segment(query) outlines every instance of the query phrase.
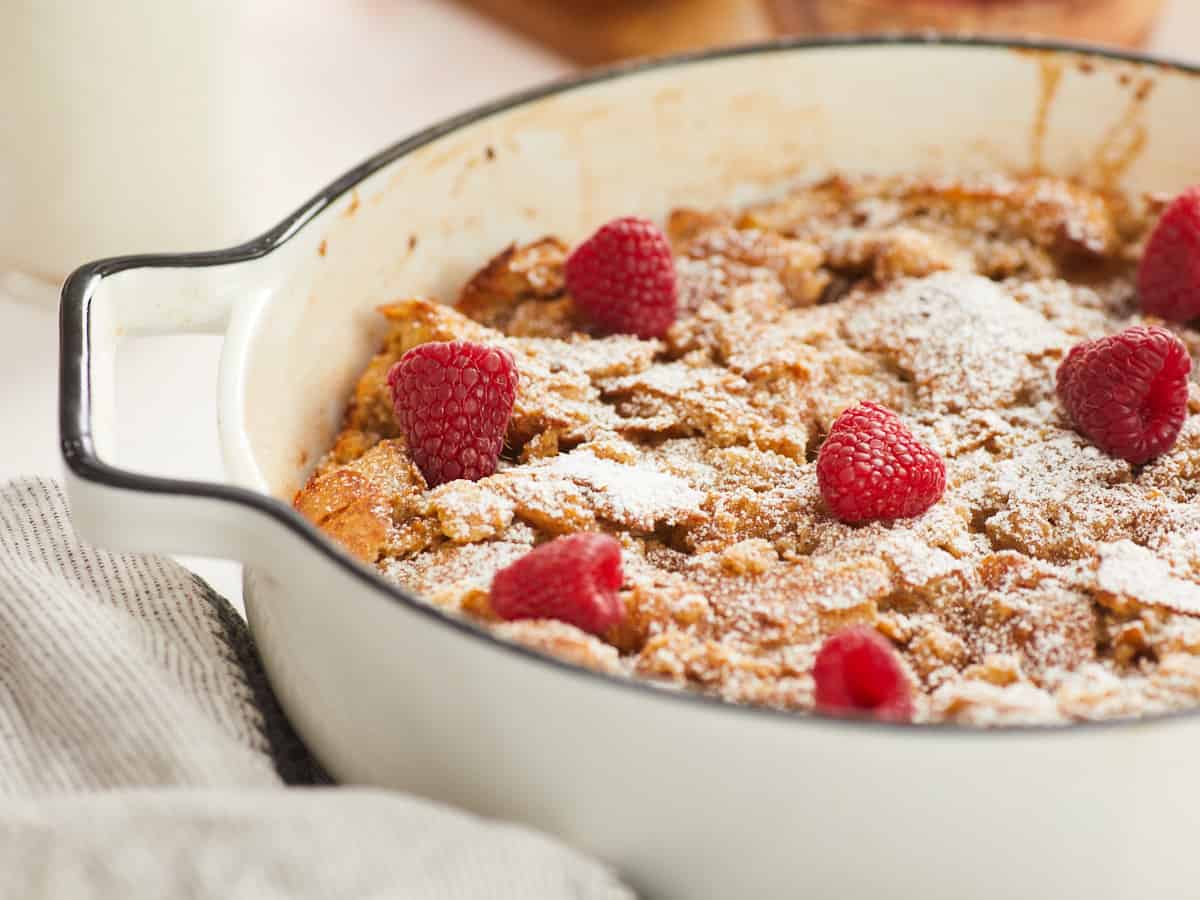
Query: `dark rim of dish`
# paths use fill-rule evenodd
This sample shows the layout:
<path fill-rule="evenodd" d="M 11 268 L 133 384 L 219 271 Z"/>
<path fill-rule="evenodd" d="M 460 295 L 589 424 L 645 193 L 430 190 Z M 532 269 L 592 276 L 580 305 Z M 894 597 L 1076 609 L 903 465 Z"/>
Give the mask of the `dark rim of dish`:
<path fill-rule="evenodd" d="M 686 703 L 735 715 L 764 717 L 800 727 L 867 729 L 894 734 L 979 735 L 1084 735 L 1101 729 L 1145 727 L 1200 716 L 1200 708 L 1143 717 L 1048 725 L 977 726 L 948 723 L 884 723 L 869 719 L 837 718 L 732 703 L 697 692 L 664 688 L 644 679 L 620 677 L 586 669 L 495 636 L 486 629 L 430 605 L 338 549 L 331 540 L 286 503 L 265 494 L 230 485 L 149 476 L 107 464 L 98 458 L 93 442 L 90 373 L 90 304 L 97 285 L 105 278 L 130 269 L 208 267 L 252 260 L 272 253 L 339 198 L 375 172 L 418 149 L 466 126 L 537 100 L 628 75 L 734 57 L 818 49 L 897 46 L 1001 49 L 1063 53 L 1130 63 L 1200 77 L 1200 66 L 1090 45 L 1065 42 L 923 35 L 885 35 L 877 36 L 779 40 L 638 61 L 592 71 L 519 92 L 445 120 L 379 152 L 336 179 L 269 231 L 238 246 L 201 253 L 133 255 L 102 259 L 82 265 L 64 282 L 60 312 L 60 442 L 65 465 L 79 478 L 121 490 L 215 499 L 263 514 L 305 540 L 310 548 L 378 594 L 496 649 L 572 676 L 665 702 Z"/>

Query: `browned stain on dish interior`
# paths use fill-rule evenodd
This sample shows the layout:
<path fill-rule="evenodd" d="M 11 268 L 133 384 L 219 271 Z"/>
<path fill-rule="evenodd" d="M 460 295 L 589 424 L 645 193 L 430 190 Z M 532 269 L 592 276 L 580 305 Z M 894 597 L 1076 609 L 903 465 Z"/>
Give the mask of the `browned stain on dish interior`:
<path fill-rule="evenodd" d="M 455 180 L 450 192 L 451 197 L 458 197 L 461 193 L 464 186 L 470 174 L 480 163 L 480 158 L 473 156 L 469 156 L 465 161 L 455 178 Z"/>
<path fill-rule="evenodd" d="M 424 165 L 426 174 L 432 174 L 438 171 L 444 166 L 455 162 L 465 157 L 467 166 L 478 162 L 479 144 L 479 137 L 487 137 L 486 147 L 492 150 L 492 154 L 487 159 L 493 159 L 496 152 L 496 141 L 494 129 L 490 129 L 486 134 L 472 138 L 477 126 L 447 136 L 419 150 L 412 158 L 414 162 L 419 161 Z"/>
<path fill-rule="evenodd" d="M 1077 69 L 1087 76 L 1103 70 L 1113 71 L 1120 87 L 1133 89 L 1129 100 L 1121 114 L 1096 146 L 1081 176 L 1084 181 L 1098 188 L 1113 189 L 1144 150 L 1149 137 L 1144 118 L 1144 108 L 1157 83 L 1155 73 L 1149 72 L 1138 77 L 1128 69 L 1128 63 L 1079 56 L 1076 61 Z M 1039 91 L 1031 134 L 1031 169 L 1034 174 L 1045 173 L 1045 151 L 1049 117 L 1059 94 L 1065 69 L 1064 63 L 1072 55 L 1056 52 L 1020 49 L 1019 53 L 1033 56 L 1039 68 Z"/>
<path fill-rule="evenodd" d="M 496 152 L 494 147 L 492 145 L 488 145 L 485 149 L 485 156 L 486 160 L 490 162 L 495 160 L 496 156 Z"/>
<path fill-rule="evenodd" d="M 1121 115 L 1108 131 L 1094 152 L 1088 166 L 1087 180 L 1101 187 L 1114 188 L 1124 174 L 1143 151 L 1148 141 L 1148 131 L 1144 119 L 1144 107 L 1156 84 L 1152 77 L 1146 77 L 1137 86 Z"/>
<path fill-rule="evenodd" d="M 1036 60 L 1039 67 L 1039 93 L 1031 136 L 1031 163 L 1034 173 L 1041 173 L 1044 169 L 1044 151 L 1049 115 L 1060 85 L 1063 73 L 1063 63 L 1061 58 L 1047 55 L 1039 55 Z"/>
<path fill-rule="evenodd" d="M 351 198 L 349 204 L 343 214 L 347 218 L 354 216 L 357 212 L 360 206 L 360 200 L 358 190 L 354 189 L 352 192 Z"/>
<path fill-rule="evenodd" d="M 319 244 L 317 250 L 319 256 L 324 257 L 326 256 L 327 248 L 327 239 L 322 239 Z"/>
<path fill-rule="evenodd" d="M 673 87 L 667 87 L 659 90 L 655 95 L 655 104 L 660 107 L 678 104 L 683 99 L 684 93 L 681 88 Z"/>
<path fill-rule="evenodd" d="M 966 143 L 966 148 L 972 157 L 983 161 L 986 166 L 997 171 L 1009 171 L 1015 168 L 1012 158 L 1002 143 L 992 138 L 976 138 Z M 946 166 L 946 148 L 939 144 L 930 144 L 922 148 L 922 156 L 930 165 L 939 166 Z"/>
<path fill-rule="evenodd" d="M 721 194 L 728 195 L 746 186 L 768 187 L 798 181 L 830 166 L 833 162 L 826 155 L 824 137 L 827 131 L 829 112 L 817 104 L 795 105 L 770 92 L 757 90 L 729 96 L 726 101 L 730 119 L 737 121 L 765 123 L 758 127 L 769 128 L 767 143 L 775 147 L 774 154 L 761 153 L 763 139 L 752 137 L 753 131 L 737 131 L 727 140 L 713 142 L 705 160 L 710 182 L 720 185 Z M 803 143 L 797 143 L 793 137 L 803 135 Z"/>
<path fill-rule="evenodd" d="M 410 253 L 414 251 L 418 245 L 418 236 L 415 234 L 411 234 L 408 239 L 408 249 Z"/>

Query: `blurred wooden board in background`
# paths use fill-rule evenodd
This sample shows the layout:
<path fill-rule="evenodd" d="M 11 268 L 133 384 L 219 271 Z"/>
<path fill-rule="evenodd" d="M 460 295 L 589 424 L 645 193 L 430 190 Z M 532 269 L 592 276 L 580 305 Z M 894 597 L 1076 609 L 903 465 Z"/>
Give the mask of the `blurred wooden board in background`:
<path fill-rule="evenodd" d="M 505 24 L 578 63 L 590 64 L 763 39 L 774 33 L 766 3 L 761 0 L 463 0 L 459 1 Z"/>

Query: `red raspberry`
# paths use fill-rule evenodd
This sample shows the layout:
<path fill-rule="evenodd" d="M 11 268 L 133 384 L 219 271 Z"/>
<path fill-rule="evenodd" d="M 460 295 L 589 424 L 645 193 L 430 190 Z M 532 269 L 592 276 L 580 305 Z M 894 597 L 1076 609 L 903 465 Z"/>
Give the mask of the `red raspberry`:
<path fill-rule="evenodd" d="M 611 536 L 597 533 L 578 533 L 558 538 L 538 547 L 496 573 L 491 588 L 490 603 L 494 612 L 505 620 L 526 619 L 557 619 L 597 635 L 621 621 L 625 609 L 617 593 L 623 581 L 620 543 Z"/>
<path fill-rule="evenodd" d="M 893 412 L 875 403 L 862 402 L 842 412 L 835 422 L 818 455 L 817 470 L 819 488 L 826 503 L 836 517 L 847 523 L 914 517 L 926 511 L 941 497 L 945 487 L 946 475 L 944 463 L 936 453 L 918 441 Z"/>
<path fill-rule="evenodd" d="M 860 626 L 844 630 L 826 639 L 817 656 L 812 673 L 815 684 L 815 704 L 818 711 L 835 714 L 868 713 L 876 718 L 893 721 L 909 721 L 913 715 L 912 687 L 891 644 L 870 627 Z"/>
<path fill-rule="evenodd" d="M 477 480 L 494 473 L 516 395 L 518 375 L 513 358 L 507 350 L 463 341 L 423 343 L 409 350 L 390 370 L 387 377 L 396 418 L 408 442 L 409 452 L 430 487 L 457 479 Z"/>
<path fill-rule="evenodd" d="M 1172 447 L 1187 415 L 1188 383 L 1192 363 L 1184 343 L 1163 328 L 1135 326 L 1114 335 L 1075 345 L 1057 370 L 1057 394 L 1078 431 L 1106 453 L 1140 465 Z"/>
<path fill-rule="evenodd" d="M 1152 233 L 1144 251 L 1138 275 L 1138 285 L 1142 310 L 1169 320 L 1186 321 L 1200 316 L 1200 186 L 1195 186 L 1182 193 L 1169 205 Z"/>
<path fill-rule="evenodd" d="M 661 231 L 650 221 L 633 216 L 610 221 L 572 252 L 565 264 L 566 285 L 577 309 L 602 332 L 634 334 L 642 338 L 661 337 L 675 320 L 677 304 L 677 288 L 674 264 L 669 243 Z"/>

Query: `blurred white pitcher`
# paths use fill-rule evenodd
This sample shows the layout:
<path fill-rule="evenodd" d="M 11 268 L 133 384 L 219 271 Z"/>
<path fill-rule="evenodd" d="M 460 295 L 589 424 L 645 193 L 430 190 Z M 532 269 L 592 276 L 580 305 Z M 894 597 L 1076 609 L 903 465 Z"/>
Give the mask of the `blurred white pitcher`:
<path fill-rule="evenodd" d="M 0 0 L 0 270 L 14 270 L 56 281 L 82 262 L 108 254 L 210 248 L 240 236 L 228 196 L 229 140 L 222 141 L 232 74 L 229 61 L 236 2 L 223 0 Z"/>

